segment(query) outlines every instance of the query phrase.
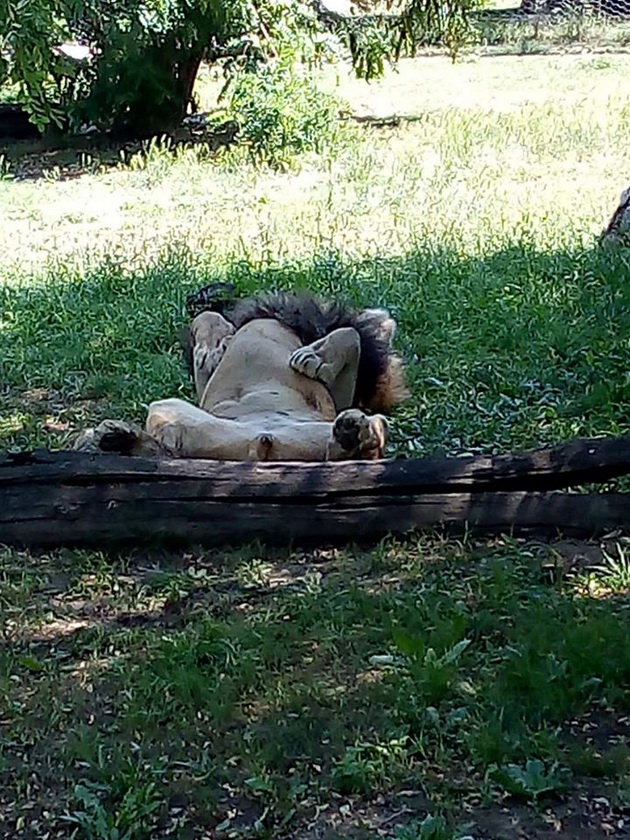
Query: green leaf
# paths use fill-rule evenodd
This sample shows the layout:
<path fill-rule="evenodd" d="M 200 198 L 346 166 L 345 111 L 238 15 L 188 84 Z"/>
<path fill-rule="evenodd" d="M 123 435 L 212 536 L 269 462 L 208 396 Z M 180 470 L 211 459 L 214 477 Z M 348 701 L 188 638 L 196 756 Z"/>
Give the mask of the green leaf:
<path fill-rule="evenodd" d="M 426 653 L 426 647 L 422 639 L 409 633 L 397 625 L 392 628 L 392 636 L 394 643 L 399 651 L 404 655 L 413 659 L 423 659 Z"/>
<path fill-rule="evenodd" d="M 37 672 L 44 670 L 44 665 L 40 662 L 32 657 L 24 656 L 25 657 L 20 657 L 19 662 L 23 667 L 29 670 Z"/>
<path fill-rule="evenodd" d="M 457 643 L 441 657 L 442 661 L 446 664 L 451 664 L 457 661 L 463 652 L 468 648 L 471 643 L 471 639 L 463 639 Z"/>
<path fill-rule="evenodd" d="M 524 768 L 518 765 L 510 764 L 500 767 L 493 765 L 489 768 L 488 777 L 510 795 L 526 799 L 537 799 L 545 794 L 565 791 L 571 774 L 566 769 L 553 767 L 547 773 L 544 763 L 538 759 L 530 759 L 526 763 Z"/>

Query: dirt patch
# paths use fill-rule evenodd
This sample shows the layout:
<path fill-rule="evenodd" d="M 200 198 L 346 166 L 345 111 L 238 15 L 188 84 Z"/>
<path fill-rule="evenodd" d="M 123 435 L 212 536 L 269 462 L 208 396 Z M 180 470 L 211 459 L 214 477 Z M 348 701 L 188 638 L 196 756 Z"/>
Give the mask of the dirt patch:
<path fill-rule="evenodd" d="M 618 838 L 630 836 L 630 810 L 611 805 L 610 792 L 602 783 L 588 782 L 579 785 L 565 802 L 537 809 L 508 802 L 502 805 L 478 810 L 472 815 L 477 829 L 473 834 L 476 840 L 588 840 L 606 840 L 613 837 Z"/>

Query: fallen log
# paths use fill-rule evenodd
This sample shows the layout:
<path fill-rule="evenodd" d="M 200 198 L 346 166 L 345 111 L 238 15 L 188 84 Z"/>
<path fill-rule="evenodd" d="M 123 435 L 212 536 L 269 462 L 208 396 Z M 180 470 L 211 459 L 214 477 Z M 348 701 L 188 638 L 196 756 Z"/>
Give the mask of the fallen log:
<path fill-rule="evenodd" d="M 355 113 L 344 110 L 340 112 L 340 119 L 353 122 L 375 128 L 395 128 L 403 124 L 422 121 L 426 116 L 423 114 L 403 114 L 393 113 L 383 114 L 361 113 Z"/>
<path fill-rule="evenodd" d="M 581 440 L 520 455 L 482 456 L 334 463 L 247 463 L 138 458 L 117 455 L 43 451 L 0 455 L 0 543 L 33 547 L 66 545 L 103 546 L 133 542 L 203 543 L 209 545 L 241 543 L 258 539 L 274 543 L 373 540 L 390 533 L 401 534 L 432 526 L 471 527 L 486 531 L 589 536 L 630 525 L 630 493 L 558 493 L 559 489 L 604 482 L 630 473 L 630 438 Z"/>

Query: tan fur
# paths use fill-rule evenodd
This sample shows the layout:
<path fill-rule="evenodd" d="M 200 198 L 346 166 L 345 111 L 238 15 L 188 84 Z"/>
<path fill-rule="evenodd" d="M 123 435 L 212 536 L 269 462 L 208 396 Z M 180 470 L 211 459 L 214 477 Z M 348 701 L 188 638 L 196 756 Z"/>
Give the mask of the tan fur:
<path fill-rule="evenodd" d="M 384 374 L 378 379 L 375 393 L 370 405 L 370 411 L 388 413 L 392 411 L 394 407 L 409 397 L 410 393 L 406 385 L 402 358 L 393 355 L 390 359 L 388 367 Z"/>
<path fill-rule="evenodd" d="M 203 312 L 194 319 L 191 327 L 194 373 L 198 406 L 177 398 L 153 402 L 149 407 L 144 438 L 126 446 L 125 451 L 141 455 L 146 439 L 150 442 L 146 454 L 155 454 L 156 444 L 166 454 L 178 457 L 230 460 L 281 460 L 316 461 L 382 457 L 387 435 L 387 422 L 379 415 L 369 417 L 352 405 L 360 351 L 359 337 L 355 329 L 347 327 L 334 330 L 311 345 L 303 346 L 293 331 L 272 318 L 252 320 L 237 330 L 216 312 Z M 389 366 L 378 385 L 378 404 L 388 411 L 404 394 L 401 361 L 392 355 Z M 91 432 L 90 443 L 78 441 L 77 448 L 112 449 L 112 421 L 106 421 L 105 437 L 96 430 Z"/>

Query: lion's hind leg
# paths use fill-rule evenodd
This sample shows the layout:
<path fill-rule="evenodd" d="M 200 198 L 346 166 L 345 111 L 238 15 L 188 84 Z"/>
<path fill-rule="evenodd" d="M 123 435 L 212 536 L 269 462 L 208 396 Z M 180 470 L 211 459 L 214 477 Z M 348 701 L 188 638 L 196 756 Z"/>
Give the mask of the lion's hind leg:
<path fill-rule="evenodd" d="M 228 344 L 235 331 L 235 327 L 221 315 L 215 312 L 203 312 L 193 319 L 190 330 L 192 345 L 193 377 L 198 401 L 201 405 L 206 388 L 211 377 L 224 355 Z"/>
<path fill-rule="evenodd" d="M 356 384 L 360 354 L 360 338 L 358 332 L 350 327 L 343 327 L 333 331 L 323 338 L 311 344 L 299 348 L 293 352 L 289 360 L 290 367 L 297 372 L 319 381 L 327 387 L 333 397 L 337 410 L 343 410 L 352 405 Z"/>
<path fill-rule="evenodd" d="M 252 458 L 252 442 L 254 437 L 248 424 L 217 416 L 179 398 L 169 398 L 151 403 L 146 422 L 146 432 L 163 446 L 175 453 L 176 457 L 187 458 L 230 460 L 246 460 Z"/>

